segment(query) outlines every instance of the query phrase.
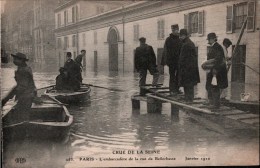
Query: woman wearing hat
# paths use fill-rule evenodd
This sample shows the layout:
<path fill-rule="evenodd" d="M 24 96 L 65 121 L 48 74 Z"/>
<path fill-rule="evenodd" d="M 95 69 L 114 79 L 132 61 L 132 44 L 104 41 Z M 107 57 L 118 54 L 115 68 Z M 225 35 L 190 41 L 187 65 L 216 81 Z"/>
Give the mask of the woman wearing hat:
<path fill-rule="evenodd" d="M 17 122 L 28 121 L 31 107 L 33 99 L 36 95 L 36 89 L 31 68 L 26 64 L 27 59 L 25 54 L 19 52 L 15 54 L 11 54 L 13 57 L 13 63 L 18 67 L 16 71 L 15 72 L 15 77 L 14 77 L 17 84 L 8 94 L 2 101 L 2 106 L 4 106 L 8 100 L 13 98 L 15 96 L 16 101 L 17 99 L 17 105 L 16 103 L 15 109 L 17 112 L 18 117 L 16 117 L 20 120 L 15 122 Z"/>

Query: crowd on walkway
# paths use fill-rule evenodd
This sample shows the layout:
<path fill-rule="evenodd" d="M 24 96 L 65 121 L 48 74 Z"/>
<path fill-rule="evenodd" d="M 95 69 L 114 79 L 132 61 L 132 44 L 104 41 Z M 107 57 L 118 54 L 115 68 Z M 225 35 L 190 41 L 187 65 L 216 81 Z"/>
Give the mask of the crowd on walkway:
<path fill-rule="evenodd" d="M 185 29 L 179 30 L 178 24 L 172 25 L 171 26 L 172 33 L 165 40 L 163 53 L 161 63 L 164 67 L 166 64 L 169 68 L 169 86 L 170 96 L 176 96 L 182 93 L 179 88 L 183 86 L 184 94 L 184 100 L 188 103 L 192 102 L 194 98 L 194 86 L 200 83 L 199 67 L 198 62 L 198 54 L 195 45 L 190 38 L 189 32 Z M 220 107 L 220 101 L 221 95 L 225 96 L 226 91 L 224 90 L 228 87 L 227 70 L 227 64 L 230 64 L 230 57 L 228 57 L 227 49 L 232 43 L 230 40 L 225 38 L 223 42 L 223 47 L 218 43 L 216 34 L 213 32 L 208 34 L 206 39 L 211 47 L 207 55 L 207 61 L 202 64 L 201 66 L 207 73 L 205 89 L 207 90 L 208 96 L 208 100 L 207 104 L 210 108 L 217 109 Z M 148 70 L 153 77 L 152 85 L 158 86 L 159 72 L 157 69 L 156 61 L 156 57 L 152 46 L 146 44 L 146 38 L 142 36 L 139 40 L 141 45 L 135 49 L 135 67 L 138 72 L 140 77 L 139 84 L 140 88 L 146 85 L 146 80 L 147 72 Z"/>

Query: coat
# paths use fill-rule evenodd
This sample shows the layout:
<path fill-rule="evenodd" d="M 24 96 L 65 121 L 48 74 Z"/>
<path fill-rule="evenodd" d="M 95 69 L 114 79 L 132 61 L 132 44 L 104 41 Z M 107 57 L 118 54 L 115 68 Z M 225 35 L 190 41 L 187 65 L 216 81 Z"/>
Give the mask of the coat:
<path fill-rule="evenodd" d="M 171 33 L 167 39 L 165 41 L 163 53 L 161 63 L 161 65 L 176 66 L 178 66 L 178 61 L 181 48 L 182 44 L 181 39 L 180 41 L 179 36 L 174 35 Z"/>
<path fill-rule="evenodd" d="M 70 85 L 72 90 L 76 90 L 80 89 L 80 82 L 79 78 L 80 79 L 79 75 L 81 75 L 81 71 L 79 66 L 71 59 L 70 61 L 67 60 L 64 65 L 65 70 L 67 71 L 69 84 Z"/>
<path fill-rule="evenodd" d="M 179 80 L 179 86 L 192 85 L 194 86 L 195 85 L 200 82 L 199 70 L 198 65 L 198 57 L 194 43 L 188 38 L 185 38 L 183 42 L 179 58 L 179 73 L 178 78 L 179 76 L 178 82 Z"/>
<path fill-rule="evenodd" d="M 207 55 L 207 59 L 215 59 L 213 67 L 209 73 L 207 75 L 206 84 L 206 88 L 208 91 L 211 86 L 212 78 L 213 78 L 212 69 L 215 69 L 217 72 L 216 78 L 217 80 L 217 87 L 221 89 L 227 88 L 228 86 L 227 70 L 226 67 L 224 51 L 222 47 L 219 43 L 216 42 L 210 49 Z"/>
<path fill-rule="evenodd" d="M 145 44 L 136 48 L 135 53 L 134 59 L 135 65 L 135 67 L 137 70 L 138 71 L 142 69 L 146 70 L 149 69 L 149 70 L 153 69 L 155 70 L 157 65 L 156 64 L 156 57 L 152 46 Z"/>

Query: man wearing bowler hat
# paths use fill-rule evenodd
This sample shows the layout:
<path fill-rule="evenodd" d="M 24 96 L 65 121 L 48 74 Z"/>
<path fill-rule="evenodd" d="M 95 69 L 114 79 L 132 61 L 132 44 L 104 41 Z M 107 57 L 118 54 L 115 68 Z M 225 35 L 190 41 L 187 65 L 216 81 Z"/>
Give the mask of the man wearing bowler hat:
<path fill-rule="evenodd" d="M 135 67 L 136 69 L 139 73 L 140 78 L 139 82 L 139 86 L 144 86 L 146 83 L 147 70 L 149 70 L 150 74 L 153 75 L 153 80 L 152 85 L 156 86 L 159 78 L 159 72 L 157 69 L 156 61 L 156 57 L 152 46 L 146 44 L 146 38 L 142 37 L 138 40 L 140 41 L 140 46 L 136 48 L 135 53 L 134 62 L 135 60 Z M 142 95 L 141 91 L 140 94 Z"/>
<path fill-rule="evenodd" d="M 178 82 L 180 87 L 181 85 L 184 89 L 185 102 L 192 102 L 194 98 L 194 86 L 201 81 L 200 80 L 198 65 L 198 57 L 194 43 L 189 39 L 188 33 L 186 29 L 181 29 L 180 32 L 180 38 L 182 41 L 182 46 L 179 59 L 179 77 Z"/>
<path fill-rule="evenodd" d="M 28 60 L 25 54 L 19 52 L 15 54 L 11 54 L 13 57 L 13 63 L 18 67 L 16 71 L 15 72 L 15 77 L 14 77 L 17 84 L 7 95 L 2 101 L 2 106 L 4 106 L 8 100 L 13 98 L 14 96 L 17 101 L 17 103 L 14 108 L 16 112 L 17 117 L 19 121 L 14 121 L 14 120 L 11 122 L 16 122 L 28 121 L 29 119 L 30 111 L 32 103 L 33 100 L 36 95 L 36 89 L 35 85 L 31 68 L 26 64 L 26 60 L 27 62 Z"/>
<path fill-rule="evenodd" d="M 171 25 L 171 28 L 172 32 L 169 36 L 165 41 L 162 59 L 161 64 L 163 65 L 167 65 L 169 68 L 169 76 L 170 74 L 169 84 L 170 94 L 173 95 L 178 95 L 176 94 L 180 93 L 178 83 L 178 63 L 180 52 L 181 46 L 182 44 L 180 39 L 179 38 L 179 28 L 178 24 L 173 24 L 175 25 Z"/>
<path fill-rule="evenodd" d="M 222 47 L 217 41 L 217 37 L 215 33 L 209 33 L 207 36 L 208 44 L 211 46 L 209 51 L 207 55 L 207 60 L 213 60 L 213 65 L 210 71 L 207 75 L 206 84 L 206 89 L 208 93 L 209 104 L 210 104 L 213 109 L 218 109 L 220 106 L 220 89 L 224 89 L 228 87 L 227 71 L 226 67 L 224 51 Z M 215 81 L 215 80 L 212 80 L 213 78 L 217 80 L 216 81 L 216 83 L 212 82 Z"/>

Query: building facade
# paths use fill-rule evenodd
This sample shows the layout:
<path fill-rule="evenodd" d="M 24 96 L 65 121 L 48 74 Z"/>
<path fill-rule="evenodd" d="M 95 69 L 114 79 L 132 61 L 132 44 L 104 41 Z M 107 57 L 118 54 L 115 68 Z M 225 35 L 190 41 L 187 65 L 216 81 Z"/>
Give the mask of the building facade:
<path fill-rule="evenodd" d="M 54 9 L 57 7 L 58 1 L 46 0 L 13 0 L 11 1 L 6 1 L 4 14 L 5 18 L 5 23 L 1 25 L 4 27 L 4 40 L 6 52 L 10 54 L 10 53 L 21 52 L 26 54 L 31 62 L 43 64 L 49 60 L 48 62 L 55 62 L 55 38 L 54 34 L 55 22 Z"/>
<path fill-rule="evenodd" d="M 204 0 L 200 1 L 140 1 L 135 3 L 122 5 L 118 8 L 99 14 L 80 19 L 77 23 L 63 27 L 58 27 L 63 23 L 65 11 L 57 9 L 55 13 L 56 19 L 56 28 L 55 33 L 59 48 L 64 47 L 61 51 L 74 51 L 84 49 L 88 52 L 84 63 L 89 71 L 110 71 L 129 72 L 134 71 L 134 50 L 139 44 L 138 38 L 142 36 L 147 37 L 147 43 L 153 46 L 157 55 L 157 62 L 159 65 L 165 40 L 171 32 L 170 25 L 179 23 L 179 27 L 188 29 L 191 34 L 191 39 L 195 44 L 197 48 L 199 59 L 199 66 L 207 59 L 207 52 L 209 48 L 206 38 L 208 33 L 213 32 L 217 34 L 219 43 L 222 44 L 223 38 L 229 38 L 235 46 L 238 39 L 240 30 L 245 19 L 247 18 L 248 22 L 240 43 L 238 47 L 238 54 L 234 57 L 232 67 L 229 73 L 229 81 L 246 84 L 240 91 L 251 93 L 254 100 L 259 100 L 259 71 L 259 61 L 260 13 L 259 15 L 260 4 L 259 0 Z M 205 85 L 205 71 L 200 68 L 201 83 L 198 85 Z M 76 35 L 77 50 L 73 46 L 75 37 Z M 64 52 L 62 57 L 59 55 L 60 62 L 64 62 Z M 232 52 L 232 46 L 229 50 L 230 56 Z M 252 90 L 252 84 L 257 86 Z M 66 42 L 71 40 L 71 45 Z M 160 67 L 161 71 L 164 68 Z M 166 74 L 169 71 L 165 70 Z M 73 6 L 73 5 L 67 7 L 69 8 Z"/>

